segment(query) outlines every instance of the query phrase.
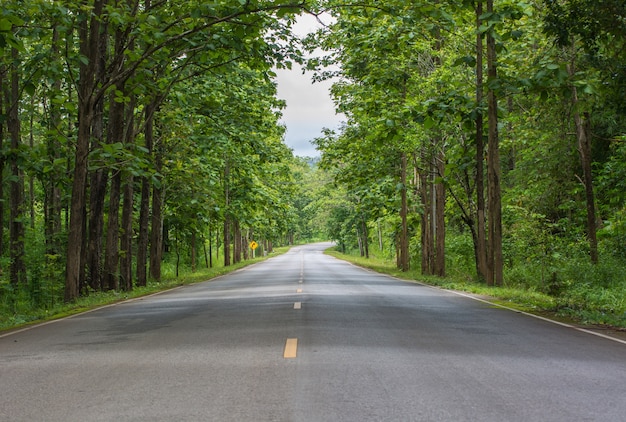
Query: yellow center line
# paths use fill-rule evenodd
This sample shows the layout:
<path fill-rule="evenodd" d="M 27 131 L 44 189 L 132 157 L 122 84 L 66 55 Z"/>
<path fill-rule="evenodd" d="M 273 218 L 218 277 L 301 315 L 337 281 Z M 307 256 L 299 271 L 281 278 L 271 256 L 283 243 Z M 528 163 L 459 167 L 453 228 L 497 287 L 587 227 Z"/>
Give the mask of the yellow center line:
<path fill-rule="evenodd" d="M 300 302 L 295 302 L 294 305 L 294 309 L 298 310 L 301 309 L 302 303 Z"/>
<path fill-rule="evenodd" d="M 300 288 L 298 289 L 297 289 L 296 293 L 302 293 L 302 289 Z"/>
<path fill-rule="evenodd" d="M 283 358 L 287 359 L 292 358 L 296 358 L 297 354 L 297 347 L 298 339 L 296 338 L 288 338 L 285 345 Z"/>

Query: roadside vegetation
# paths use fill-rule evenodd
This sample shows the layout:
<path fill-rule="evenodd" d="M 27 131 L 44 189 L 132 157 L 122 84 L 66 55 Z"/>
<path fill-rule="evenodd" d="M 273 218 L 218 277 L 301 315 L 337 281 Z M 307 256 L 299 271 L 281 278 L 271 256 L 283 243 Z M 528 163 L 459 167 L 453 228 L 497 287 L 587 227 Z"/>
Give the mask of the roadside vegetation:
<path fill-rule="evenodd" d="M 216 262 L 219 258 L 215 257 L 216 265 L 213 267 L 203 266 L 192 272 L 189 262 L 185 263 L 183 270 L 179 270 L 177 276 L 176 263 L 170 260 L 163 263 L 163 277 L 161 281 L 150 280 L 146 286 L 138 287 L 129 291 L 116 291 L 92 292 L 70 303 L 63 302 L 61 294 L 54 291 L 54 286 L 60 284 L 53 282 L 34 296 L 23 290 L 13 294 L 2 293 L 0 305 L 0 331 L 60 318 L 108 305 L 165 291 L 181 286 L 207 281 L 234 271 L 249 265 L 260 262 L 288 250 L 288 247 L 275 248 L 271 254 L 261 254 L 257 257 L 228 266 Z M 35 302 L 32 297 L 37 297 Z"/>
<path fill-rule="evenodd" d="M 379 7 L 369 7 L 367 2 L 345 8 L 345 1 L 324 1 L 334 20 L 307 40 L 314 58 L 308 64 L 320 79 L 336 77 L 332 92 L 338 109 L 346 115 L 345 127 L 315 139 L 322 156 L 319 166 L 332 178 L 333 188 L 326 193 L 328 233 L 343 253 L 356 253 L 364 261 L 407 278 L 490 295 L 589 324 L 626 325 L 626 110 L 623 99 L 626 92 L 626 7 L 623 1 L 606 0 L 466 1 L 385 2 Z M 339 69 L 329 73 L 324 66 L 335 63 Z"/>
<path fill-rule="evenodd" d="M 417 280 L 496 296 L 532 309 L 595 324 L 626 326 L 626 6 L 622 0 L 466 0 L 398 1 L 275 0 L 170 2 L 89 0 L 81 1 L 27 0 L 0 4 L 0 327 L 6 327 L 196 279 L 203 279 L 283 246 L 331 238 L 343 253 L 356 252 L 364 261 Z M 331 94 L 345 125 L 314 139 L 320 158 L 295 157 L 284 142 L 283 101 L 277 97 L 275 68 L 289 68 L 293 62 L 302 62 L 314 80 L 333 79 Z M 290 29 L 299 13 L 313 13 L 327 23 L 303 40 L 296 39 Z"/>
<path fill-rule="evenodd" d="M 406 272 L 398 269 L 394 259 L 384 252 L 374 247 L 369 258 L 362 257 L 357 248 L 343 252 L 335 248 L 327 251 L 328 254 L 364 267 L 402 279 L 421 282 L 432 286 L 484 296 L 489 300 L 518 310 L 574 323 L 626 330 L 626 268 L 623 261 L 616 259 L 596 265 L 575 258 L 567 262 L 561 262 L 547 277 L 542 279 L 541 273 L 547 270 L 540 265 L 531 263 L 522 264 L 506 269 L 503 286 L 489 286 L 473 277 L 471 268 L 463 265 L 463 261 L 471 260 L 471 257 L 453 254 L 448 264 L 449 272 L 445 277 L 431 276 L 424 276 L 417 267 Z"/>

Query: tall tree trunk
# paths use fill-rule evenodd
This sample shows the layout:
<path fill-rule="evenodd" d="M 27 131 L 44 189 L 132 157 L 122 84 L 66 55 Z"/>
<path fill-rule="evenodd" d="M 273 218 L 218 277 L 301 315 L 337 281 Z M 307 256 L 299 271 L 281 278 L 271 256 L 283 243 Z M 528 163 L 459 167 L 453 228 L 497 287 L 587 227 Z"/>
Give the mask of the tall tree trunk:
<path fill-rule="evenodd" d="M 61 231 L 61 191 L 59 186 L 62 175 L 56 170 L 50 173 L 48 183 L 45 187 L 44 198 L 44 232 L 47 256 L 56 255 L 61 252 L 59 235 Z M 48 128 L 50 134 L 62 133 L 62 117 L 61 108 L 57 105 L 51 102 L 50 106 L 50 122 Z M 55 135 L 48 135 L 46 141 L 46 149 L 49 160 L 53 163 L 60 158 L 60 145 Z M 54 27 L 52 38 L 51 53 L 54 58 L 59 58 L 60 52 L 59 31 Z M 60 93 L 62 88 L 60 78 L 53 83 L 52 90 L 55 93 Z"/>
<path fill-rule="evenodd" d="M 250 251 L 247 231 L 241 231 L 241 246 L 242 258 L 244 261 L 249 259 L 249 251 Z"/>
<path fill-rule="evenodd" d="M 231 224 L 230 217 L 225 216 L 224 223 L 223 235 L 224 249 L 223 254 L 224 252 L 224 266 L 231 266 L 231 249 L 230 244 L 231 232 L 230 228 Z"/>
<path fill-rule="evenodd" d="M 10 232 L 9 236 L 10 254 L 10 270 L 9 277 L 11 284 L 15 285 L 26 282 L 26 270 L 24 260 L 24 225 L 23 221 L 24 211 L 24 176 L 19 164 L 20 137 L 19 100 L 20 93 L 18 64 L 19 56 L 17 49 L 11 48 L 12 63 L 10 67 L 10 100 L 8 111 L 7 127 L 10 137 L 11 154 L 9 160 L 11 174 L 9 203 L 10 213 Z"/>
<path fill-rule="evenodd" d="M 445 186 L 443 180 L 445 173 L 445 161 L 444 148 L 441 141 L 441 137 L 433 137 L 431 141 L 434 150 L 433 155 L 432 171 L 433 177 L 433 211 L 432 220 L 433 228 L 432 232 L 435 242 L 433 246 L 434 257 L 433 262 L 433 269 L 432 273 L 441 277 L 445 276 Z M 441 61 L 440 52 L 443 46 L 444 40 L 438 27 L 435 31 L 436 42 L 435 47 L 436 54 L 433 59 L 435 67 L 441 67 Z M 435 4 L 439 4 L 439 0 L 435 0 Z"/>
<path fill-rule="evenodd" d="M 241 240 L 241 232 L 239 220 L 233 219 L 233 263 L 237 263 L 241 262 L 242 253 L 241 248 L 242 241 Z"/>
<path fill-rule="evenodd" d="M 357 224 L 356 228 L 357 242 L 359 250 L 360 256 L 363 257 L 365 256 L 363 241 L 361 230 L 358 224 Z"/>
<path fill-rule="evenodd" d="M 115 290 L 119 288 L 119 215 L 121 196 L 121 170 L 117 170 L 112 177 L 109 195 L 109 205 L 108 220 L 105 247 L 104 272 L 104 280 L 103 285 L 105 290 Z"/>
<path fill-rule="evenodd" d="M 4 65 L 0 64 L 0 115 L 4 115 L 6 110 L 10 109 L 11 105 L 10 100 L 10 96 L 8 92 L 6 92 L 7 87 L 6 82 L 7 74 L 7 70 Z M 4 206 L 5 202 L 4 193 L 4 184 L 0 178 L 0 256 L 4 254 Z M 0 122 L 0 151 L 4 151 L 5 126 L 4 122 Z M 0 176 L 4 174 L 4 170 L 6 162 L 6 154 L 0 154 Z"/>
<path fill-rule="evenodd" d="M 89 219 L 87 242 L 87 256 L 86 263 L 88 274 L 88 283 L 94 290 L 103 290 L 103 279 L 102 240 L 104 229 L 104 215 L 106 191 L 109 179 L 108 169 L 100 168 L 91 172 L 90 178 Z M 95 105 L 92 127 L 92 150 L 101 148 L 105 141 L 104 128 L 104 102 L 101 98 Z M 108 56 L 108 33 L 105 22 L 104 27 L 100 35 L 98 62 L 96 70 L 96 78 L 99 84 L 103 84 L 106 77 L 106 63 Z"/>
<path fill-rule="evenodd" d="M 109 207 L 105 249 L 104 272 L 104 289 L 119 289 L 119 267 L 120 247 L 119 243 L 120 235 L 120 224 L 119 215 L 121 199 L 122 169 L 116 169 L 112 177 L 109 195 Z M 125 107 L 123 103 L 115 101 L 115 94 L 111 94 L 109 108 L 109 118 L 107 134 L 107 143 L 112 144 L 124 141 L 124 115 Z M 117 90 L 123 91 L 123 86 L 117 86 Z"/>
<path fill-rule="evenodd" d="M 203 236 L 201 237 L 203 250 L 205 261 L 205 266 L 207 269 L 210 268 L 209 261 L 209 257 L 206 244 L 207 238 L 206 240 Z"/>
<path fill-rule="evenodd" d="M 197 235 L 195 230 L 192 230 L 191 237 L 191 246 L 190 244 L 191 250 L 191 268 L 192 272 L 196 272 L 197 268 Z"/>
<path fill-rule="evenodd" d="M 163 238 L 164 226 L 163 207 L 165 194 L 163 182 L 158 185 L 153 186 L 152 193 L 152 214 L 150 234 L 150 277 L 156 281 L 161 281 L 161 265 L 163 250 Z M 163 150 L 162 139 L 158 137 L 152 139 L 154 142 L 153 147 L 155 171 L 160 174 L 162 172 L 163 160 Z"/>
<path fill-rule="evenodd" d="M 163 218 L 163 201 L 164 193 L 162 185 L 160 186 L 153 186 L 152 193 L 152 212 L 150 236 L 150 250 L 149 269 L 150 277 L 157 282 L 161 281 L 161 264 L 163 253 L 163 233 L 164 229 Z"/>
<path fill-rule="evenodd" d="M 4 226 L 5 205 L 4 190 L 4 171 L 6 162 L 6 158 L 5 154 L 0 154 L 0 256 L 4 254 L 5 250 L 4 243 L 4 235 L 5 231 Z M 6 87 L 6 67 L 0 64 L 0 115 L 5 115 L 5 109 L 10 108 L 9 94 L 5 91 Z M 4 122 L 0 122 L 0 150 L 5 150 L 5 126 Z"/>
<path fill-rule="evenodd" d="M 368 241 L 369 234 L 366 221 L 364 217 L 361 220 L 363 244 L 364 254 L 365 258 L 369 259 L 369 239 Z"/>
<path fill-rule="evenodd" d="M 35 177 L 31 175 L 28 177 L 29 195 L 29 205 L 30 223 L 30 227 L 33 231 L 35 228 L 35 190 L 34 185 Z M 29 146 L 30 150 L 34 150 L 34 119 L 35 99 L 34 95 L 31 95 L 30 113 L 29 124 Z"/>
<path fill-rule="evenodd" d="M 89 225 L 87 268 L 88 266 L 88 282 L 91 288 L 98 290 L 103 289 L 102 256 L 102 238 L 104 230 L 104 208 L 107 184 L 108 184 L 108 171 L 104 169 L 98 169 L 91 174 L 90 193 Z"/>
<path fill-rule="evenodd" d="M 477 275 L 480 280 L 487 281 L 489 272 L 487 262 L 487 245 L 485 219 L 486 213 L 486 209 L 484 193 L 484 154 L 485 150 L 484 139 L 484 122 L 482 109 L 483 99 L 483 36 L 480 30 L 482 25 L 483 1 L 477 1 L 476 6 L 476 55 L 477 59 L 476 66 L 476 133 L 475 137 L 476 147 L 476 174 L 475 178 L 476 190 L 476 224 L 475 231 L 476 235 L 475 248 L 475 255 Z"/>
<path fill-rule="evenodd" d="M 90 187 L 88 239 L 87 247 L 88 251 L 87 260 L 88 282 L 91 288 L 98 290 L 103 289 L 102 258 L 102 239 L 104 228 L 104 208 L 106 192 L 109 177 L 107 169 L 97 169 L 91 173 L 90 180 Z M 104 140 L 104 133 L 103 102 L 100 100 L 96 106 L 92 128 L 92 133 L 93 137 L 92 148 L 100 148 Z"/>
<path fill-rule="evenodd" d="M 120 250 L 120 273 L 123 283 L 122 288 L 126 291 L 132 290 L 132 260 L 133 228 L 134 192 L 134 175 L 126 173 L 123 194 L 122 218 L 121 227 Z M 126 107 L 125 129 L 124 142 L 125 146 L 133 145 L 135 138 L 135 121 L 136 95 L 131 94 L 131 100 Z"/>
<path fill-rule="evenodd" d="M 150 212 L 150 190 L 151 186 L 149 178 L 145 176 L 141 178 L 141 192 L 139 221 L 138 224 L 139 229 L 137 245 L 136 270 L 137 286 L 146 286 L 147 282 L 147 265 L 148 259 Z M 153 126 L 154 104 L 152 103 L 146 106 L 145 117 L 146 121 L 144 133 L 145 143 L 145 147 L 149 155 L 153 155 L 154 124 Z"/>
<path fill-rule="evenodd" d="M 123 198 L 122 221 L 121 228 L 120 251 L 120 272 L 123 290 L 128 291 L 132 290 L 132 251 L 133 229 L 133 220 L 134 184 L 132 175 L 126 175 L 125 180 Z"/>
<path fill-rule="evenodd" d="M 419 192 L 422 206 L 421 223 L 420 225 L 421 229 L 421 273 L 424 275 L 431 275 L 433 248 L 433 240 L 432 225 L 430 225 L 432 208 L 431 203 L 432 199 L 431 190 L 432 187 L 429 180 L 429 174 L 425 171 L 421 171 L 419 178 Z"/>
<path fill-rule="evenodd" d="M 138 226 L 137 255 L 136 260 L 136 280 L 137 286 L 147 286 L 147 267 L 148 259 L 150 210 L 150 180 L 146 177 L 141 177 L 141 183 L 140 212 Z"/>
<path fill-rule="evenodd" d="M 91 19 L 86 19 L 80 23 L 79 31 L 80 53 L 83 59 L 80 64 L 78 83 L 78 132 L 76 144 L 73 180 L 68 231 L 68 242 L 66 266 L 65 302 L 74 301 L 79 295 L 80 282 L 83 271 L 81 259 L 84 234 L 84 212 L 86 205 L 86 191 L 89 147 L 94 109 L 95 70 L 99 51 L 98 45 L 104 0 L 95 0 L 91 12 Z"/>
<path fill-rule="evenodd" d="M 209 242 L 208 255 L 209 259 L 208 266 L 209 268 L 213 268 L 213 234 L 211 228 L 209 228 L 209 236 L 208 240 Z"/>
<path fill-rule="evenodd" d="M 436 242 L 434 274 L 441 277 L 445 277 L 446 270 L 445 261 L 445 204 L 446 200 L 445 187 L 443 180 L 445 173 L 445 159 L 443 150 L 441 150 L 437 156 L 435 165 L 439 181 L 435 183 L 434 189 L 435 191 L 435 213 L 434 217 L 435 223 L 435 238 Z"/>
<path fill-rule="evenodd" d="M 488 203 L 489 215 L 489 265 L 490 273 L 486 284 L 499 286 L 503 284 L 502 226 L 501 219 L 501 188 L 500 179 L 501 175 L 499 146 L 498 123 L 498 105 L 496 92 L 490 87 L 487 94 L 488 100 L 488 118 L 489 122 L 488 139 L 488 185 L 489 199 Z M 487 55 L 488 79 L 494 82 L 497 78 L 497 56 L 495 39 L 493 34 L 491 30 L 487 34 Z M 487 0 L 487 13 L 493 13 L 493 0 Z"/>
<path fill-rule="evenodd" d="M 585 112 L 581 115 L 579 108 L 579 99 L 576 86 L 572 85 L 571 89 L 572 95 L 572 107 L 574 111 L 574 119 L 576 130 L 577 144 L 583 175 L 583 181 L 585 192 L 587 219 L 587 234 L 590 250 L 590 259 L 593 264 L 597 264 L 599 260 L 598 252 L 597 229 L 597 220 L 595 206 L 595 198 L 593 186 L 592 163 L 592 152 L 589 125 L 589 114 Z M 572 61 L 568 66 L 569 77 L 573 77 L 575 73 L 575 56 L 576 58 L 575 45 L 572 48 Z"/>
<path fill-rule="evenodd" d="M 409 251 L 408 228 L 408 211 L 407 188 L 407 154 L 402 151 L 400 159 L 401 206 L 400 213 L 401 222 L 400 243 L 399 255 L 400 259 L 399 266 L 401 270 L 405 272 L 409 270 Z"/>
<path fill-rule="evenodd" d="M 228 159 L 225 160 L 224 175 L 224 192 L 225 204 L 224 227 L 223 233 L 224 251 L 224 266 L 231 266 L 230 251 L 230 227 L 231 223 L 229 206 L 230 196 L 229 180 L 230 176 L 230 165 Z"/>

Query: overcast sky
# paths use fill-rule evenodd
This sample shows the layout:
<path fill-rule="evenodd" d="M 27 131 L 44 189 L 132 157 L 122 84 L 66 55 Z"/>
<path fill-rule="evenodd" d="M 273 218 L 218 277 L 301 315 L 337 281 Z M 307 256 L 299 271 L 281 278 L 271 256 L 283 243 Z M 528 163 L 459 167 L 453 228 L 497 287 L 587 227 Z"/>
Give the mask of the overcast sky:
<path fill-rule="evenodd" d="M 321 135 L 323 128 L 337 129 L 343 117 L 335 114 L 334 105 L 330 97 L 329 91 L 332 81 L 311 83 L 312 74 L 308 72 L 303 74 L 300 66 L 294 64 L 291 70 L 277 70 L 278 97 L 286 101 L 287 107 L 283 111 L 282 123 L 286 125 L 287 131 L 285 137 L 286 144 L 293 149 L 295 156 L 318 156 L 319 154 L 310 142 Z M 309 15 L 303 15 L 298 18 L 298 22 L 294 30 L 300 36 L 312 31 L 319 25 L 315 18 Z"/>

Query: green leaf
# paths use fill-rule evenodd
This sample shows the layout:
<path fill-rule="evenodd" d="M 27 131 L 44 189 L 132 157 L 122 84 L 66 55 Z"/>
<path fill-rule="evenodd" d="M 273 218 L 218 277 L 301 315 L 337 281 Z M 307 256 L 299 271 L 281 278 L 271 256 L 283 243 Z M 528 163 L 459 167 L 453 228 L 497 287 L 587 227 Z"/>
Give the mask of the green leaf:
<path fill-rule="evenodd" d="M 31 82 L 29 82 L 24 85 L 24 91 L 30 95 L 34 95 L 36 91 L 36 86 Z"/>
<path fill-rule="evenodd" d="M 0 19 L 0 31 L 7 32 L 11 31 L 13 24 L 8 19 L 4 18 Z"/>

